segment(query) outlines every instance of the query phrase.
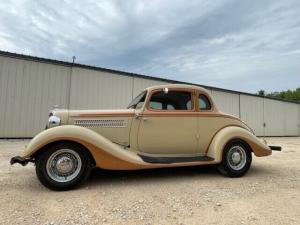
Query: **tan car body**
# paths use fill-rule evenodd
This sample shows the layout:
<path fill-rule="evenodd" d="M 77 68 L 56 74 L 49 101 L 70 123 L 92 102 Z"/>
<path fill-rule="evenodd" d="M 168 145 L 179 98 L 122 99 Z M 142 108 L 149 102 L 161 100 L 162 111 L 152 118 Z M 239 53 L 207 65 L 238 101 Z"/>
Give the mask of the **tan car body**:
<path fill-rule="evenodd" d="M 229 141 L 234 139 L 238 139 L 242 140 L 248 144 L 255 155 L 260 157 L 269 155 L 273 152 L 266 144 L 257 138 L 249 127 L 238 118 L 219 111 L 213 99 L 206 90 L 197 86 L 183 85 L 165 85 L 146 88 L 147 94 L 144 105 L 139 109 L 113 110 L 56 110 L 51 113 L 60 118 L 61 122 L 60 126 L 55 127 L 45 130 L 33 138 L 20 157 L 25 159 L 34 158 L 36 154 L 41 154 L 44 148 L 52 143 L 60 141 L 70 141 L 79 143 L 85 147 L 91 154 L 96 166 L 104 169 L 119 170 L 130 170 L 150 168 L 169 167 L 217 164 L 221 163 L 224 147 Z M 192 110 L 154 110 L 149 108 L 149 100 L 152 93 L 163 90 L 165 87 L 169 90 L 182 90 L 192 92 Z M 145 162 L 140 156 L 142 155 L 152 157 L 180 157 L 207 156 L 213 159 L 209 161 L 177 162 L 167 163 L 153 163 Z M 211 103 L 211 110 L 199 111 L 198 100 L 199 93 L 205 95 Z"/>

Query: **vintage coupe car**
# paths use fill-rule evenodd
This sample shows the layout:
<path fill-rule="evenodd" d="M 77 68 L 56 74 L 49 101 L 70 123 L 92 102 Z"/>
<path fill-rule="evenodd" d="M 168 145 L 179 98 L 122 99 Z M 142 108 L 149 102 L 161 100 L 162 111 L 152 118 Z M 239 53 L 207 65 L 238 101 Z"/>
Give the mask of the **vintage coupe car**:
<path fill-rule="evenodd" d="M 196 86 L 172 84 L 171 85 L 155 86 L 147 88 L 130 103 L 127 109 L 121 110 L 61 110 L 57 109 L 51 111 L 46 129 L 32 139 L 22 154 L 11 159 L 11 164 L 18 163 L 25 165 L 29 162 L 34 162 L 36 166 L 36 174 L 42 184 L 51 189 L 58 190 L 71 189 L 86 179 L 93 167 L 112 170 L 130 170 L 215 164 L 222 173 L 231 177 L 239 177 L 243 175 L 249 170 L 252 159 L 252 152 L 258 157 L 271 155 L 272 150 L 281 150 L 280 146 L 267 146 L 265 142 L 258 139 L 250 128 L 238 118 L 219 111 L 211 95 L 203 88 Z"/>

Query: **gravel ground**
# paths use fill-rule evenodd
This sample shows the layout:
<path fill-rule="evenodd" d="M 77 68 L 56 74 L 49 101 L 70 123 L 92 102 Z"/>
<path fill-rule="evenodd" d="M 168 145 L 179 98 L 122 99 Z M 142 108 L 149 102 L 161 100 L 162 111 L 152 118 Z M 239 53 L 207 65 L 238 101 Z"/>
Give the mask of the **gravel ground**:
<path fill-rule="evenodd" d="M 9 158 L 19 153 L 28 140 L 0 140 L 0 224 L 155 224 L 264 224 L 300 224 L 300 138 L 266 138 L 270 142 L 283 146 L 283 152 L 275 152 L 271 157 L 258 158 L 254 157 L 252 166 L 247 175 L 241 178 L 234 179 L 221 176 L 213 167 L 199 167 L 121 172 L 95 170 L 85 184 L 78 189 L 66 192 L 58 192 L 50 191 L 40 184 L 36 177 L 33 164 L 23 167 L 19 165 L 9 166 Z"/>

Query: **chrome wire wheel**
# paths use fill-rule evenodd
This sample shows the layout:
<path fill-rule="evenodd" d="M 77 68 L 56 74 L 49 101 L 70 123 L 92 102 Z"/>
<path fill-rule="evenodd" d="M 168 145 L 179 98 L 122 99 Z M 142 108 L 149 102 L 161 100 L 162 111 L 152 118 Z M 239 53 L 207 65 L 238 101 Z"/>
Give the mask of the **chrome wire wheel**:
<path fill-rule="evenodd" d="M 80 155 L 75 151 L 70 149 L 60 149 L 51 154 L 47 161 L 46 165 L 46 169 L 48 176 L 52 179 L 57 182 L 63 183 L 71 181 L 77 177 L 80 172 L 82 167 L 82 163 Z"/>
<path fill-rule="evenodd" d="M 229 167 L 234 170 L 240 170 L 244 168 L 246 164 L 247 160 L 247 155 L 246 151 L 242 146 L 238 145 L 234 145 L 228 150 L 226 159 Z"/>

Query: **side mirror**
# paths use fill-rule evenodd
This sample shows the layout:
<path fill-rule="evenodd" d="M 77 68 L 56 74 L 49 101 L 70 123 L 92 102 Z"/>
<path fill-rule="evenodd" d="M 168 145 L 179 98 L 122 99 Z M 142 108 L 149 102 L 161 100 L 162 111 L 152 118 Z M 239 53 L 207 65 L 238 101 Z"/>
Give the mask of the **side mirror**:
<path fill-rule="evenodd" d="M 164 95 L 165 94 L 169 93 L 168 92 L 168 88 L 163 88 Z"/>

